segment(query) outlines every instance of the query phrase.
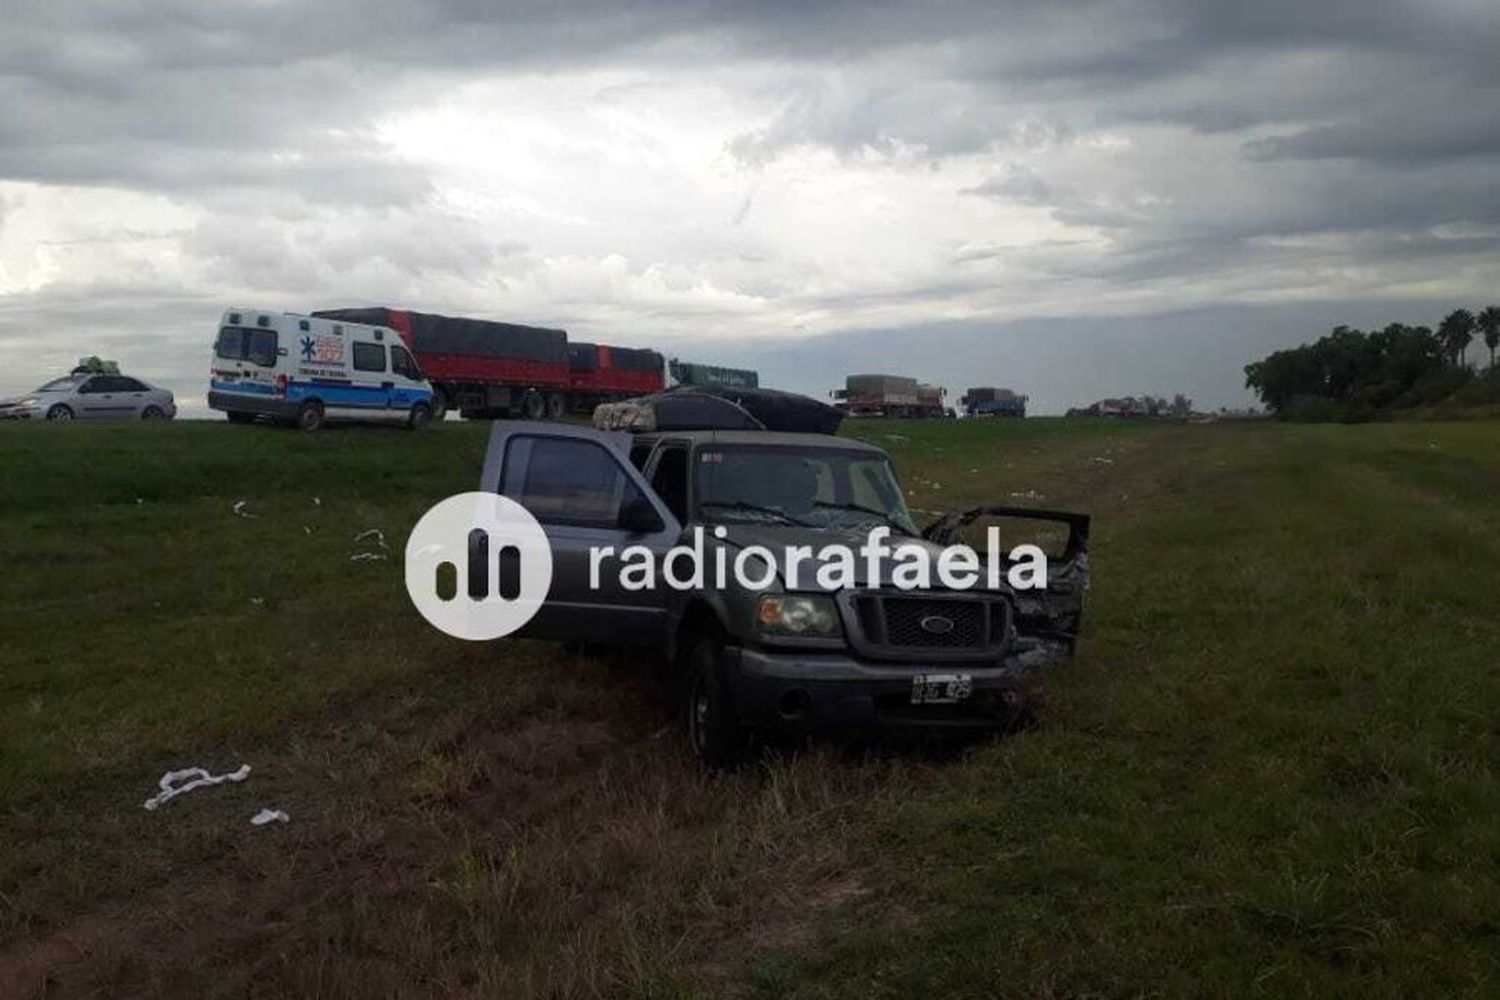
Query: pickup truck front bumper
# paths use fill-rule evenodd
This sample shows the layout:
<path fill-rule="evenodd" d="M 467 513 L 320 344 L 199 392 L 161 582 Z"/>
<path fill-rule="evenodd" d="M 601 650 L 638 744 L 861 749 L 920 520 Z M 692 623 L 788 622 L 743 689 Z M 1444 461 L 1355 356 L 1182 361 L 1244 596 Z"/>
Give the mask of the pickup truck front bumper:
<path fill-rule="evenodd" d="M 914 664 L 870 663 L 842 654 L 773 651 L 732 646 L 725 651 L 724 680 L 739 719 L 749 727 L 820 731 L 905 728 L 962 729 L 1002 728 L 1013 721 L 1021 704 L 1019 681 L 1029 664 L 1017 657 L 974 663 Z M 966 675 L 970 692 L 959 701 L 913 704 L 914 678 L 923 675 L 954 675 Z"/>

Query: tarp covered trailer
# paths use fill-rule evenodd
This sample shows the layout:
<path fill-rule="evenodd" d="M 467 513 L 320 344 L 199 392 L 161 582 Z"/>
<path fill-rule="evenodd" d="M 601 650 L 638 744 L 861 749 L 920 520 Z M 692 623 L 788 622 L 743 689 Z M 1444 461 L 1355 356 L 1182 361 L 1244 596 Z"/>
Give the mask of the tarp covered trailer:
<path fill-rule="evenodd" d="M 404 338 L 433 387 L 435 409 L 459 408 L 464 416 L 486 419 L 505 416 L 559 417 L 566 411 L 571 384 L 567 335 L 564 330 L 379 307 L 320 310 L 312 315 L 393 328 Z"/>

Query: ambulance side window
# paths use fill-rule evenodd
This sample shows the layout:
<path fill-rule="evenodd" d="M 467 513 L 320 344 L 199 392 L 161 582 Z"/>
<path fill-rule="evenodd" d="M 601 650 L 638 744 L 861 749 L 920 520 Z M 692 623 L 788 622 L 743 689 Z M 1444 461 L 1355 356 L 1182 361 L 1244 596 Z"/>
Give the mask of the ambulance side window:
<path fill-rule="evenodd" d="M 353 366 L 355 370 L 371 372 L 386 372 L 386 364 L 385 347 L 379 344 L 355 342 L 353 346 Z"/>

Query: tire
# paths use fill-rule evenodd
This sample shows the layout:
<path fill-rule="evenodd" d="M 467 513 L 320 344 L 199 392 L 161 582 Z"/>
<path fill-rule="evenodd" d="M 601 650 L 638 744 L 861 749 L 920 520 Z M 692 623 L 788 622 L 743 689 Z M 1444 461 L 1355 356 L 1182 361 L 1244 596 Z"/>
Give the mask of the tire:
<path fill-rule="evenodd" d="M 255 418 L 255 414 L 239 411 L 227 411 L 228 422 L 236 424 L 249 424 L 254 422 Z"/>
<path fill-rule="evenodd" d="M 698 638 L 687 654 L 684 717 L 690 748 L 699 761 L 709 768 L 730 768 L 742 758 L 747 742 L 747 734 L 738 719 L 725 689 L 722 676 L 722 643 L 713 635 Z"/>
<path fill-rule="evenodd" d="M 316 400 L 312 400 L 303 404 L 298 411 L 296 418 L 296 425 L 299 429 L 309 432 L 315 431 L 323 426 L 324 418 L 324 409 L 322 403 Z"/>
<path fill-rule="evenodd" d="M 434 386 L 430 403 L 432 421 L 440 422 L 445 418 L 448 408 L 445 393 L 441 387 Z"/>
<path fill-rule="evenodd" d="M 432 418 L 432 411 L 426 403 L 416 403 L 411 409 L 407 419 L 407 429 L 417 430 L 427 426 Z"/>
<path fill-rule="evenodd" d="M 566 412 L 566 398 L 560 393 L 551 393 L 546 398 L 546 415 L 549 420 L 561 420 Z"/>
<path fill-rule="evenodd" d="M 142 420 L 156 420 L 165 419 L 165 414 L 160 408 L 154 405 L 149 405 L 143 409 L 141 416 Z"/>
<path fill-rule="evenodd" d="M 50 407 L 46 413 L 46 419 L 50 421 L 68 421 L 74 419 L 74 414 L 71 408 L 65 404 L 58 403 Z"/>
<path fill-rule="evenodd" d="M 542 394 L 529 389 L 521 403 L 521 414 L 524 419 L 531 420 L 540 420 L 544 414 L 546 407 L 545 399 Z"/>

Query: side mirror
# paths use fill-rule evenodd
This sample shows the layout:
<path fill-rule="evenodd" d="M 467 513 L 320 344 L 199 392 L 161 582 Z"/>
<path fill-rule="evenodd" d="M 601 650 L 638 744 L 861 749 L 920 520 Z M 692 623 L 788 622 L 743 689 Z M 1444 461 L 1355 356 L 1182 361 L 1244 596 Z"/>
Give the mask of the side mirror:
<path fill-rule="evenodd" d="M 665 527 L 661 518 L 650 502 L 644 496 L 636 495 L 627 500 L 620 509 L 617 521 L 618 528 L 632 534 L 644 534 L 660 531 Z"/>

